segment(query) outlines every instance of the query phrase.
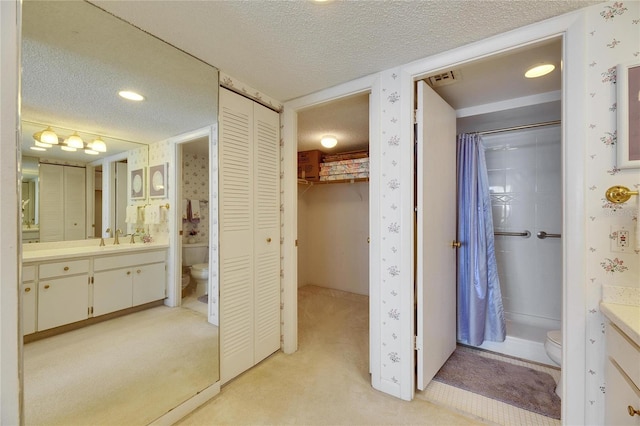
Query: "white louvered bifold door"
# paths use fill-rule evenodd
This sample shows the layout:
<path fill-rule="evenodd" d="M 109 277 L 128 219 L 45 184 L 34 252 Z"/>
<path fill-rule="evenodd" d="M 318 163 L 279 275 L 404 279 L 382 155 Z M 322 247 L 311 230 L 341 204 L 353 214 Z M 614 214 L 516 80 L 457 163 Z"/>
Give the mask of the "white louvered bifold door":
<path fill-rule="evenodd" d="M 255 335 L 255 363 L 259 362 L 280 348 L 280 210 L 279 169 L 279 117 L 277 113 L 254 102 L 254 171 L 255 175 L 254 192 L 254 227 L 255 285 L 254 289 Z"/>
<path fill-rule="evenodd" d="M 86 218 L 86 172 L 85 168 L 71 167 L 64 167 L 64 240 L 80 240 L 86 238 L 86 228 L 85 224 Z"/>
<path fill-rule="evenodd" d="M 254 297 L 253 272 L 253 143 L 253 102 L 245 98 L 221 88 L 220 93 L 219 195 L 220 247 L 220 354 L 221 382 L 226 382 L 254 365 L 254 334 L 253 301 Z"/>

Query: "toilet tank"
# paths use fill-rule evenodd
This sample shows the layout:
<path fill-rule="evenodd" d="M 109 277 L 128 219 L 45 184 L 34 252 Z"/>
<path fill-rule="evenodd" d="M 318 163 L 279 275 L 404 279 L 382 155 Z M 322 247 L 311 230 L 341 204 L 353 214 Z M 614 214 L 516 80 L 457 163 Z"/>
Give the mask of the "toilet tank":
<path fill-rule="evenodd" d="M 190 244 L 185 243 L 182 247 L 182 264 L 185 266 L 189 266 L 200 263 L 206 263 L 208 260 L 208 243 L 204 242 L 200 243 L 196 243 Z"/>

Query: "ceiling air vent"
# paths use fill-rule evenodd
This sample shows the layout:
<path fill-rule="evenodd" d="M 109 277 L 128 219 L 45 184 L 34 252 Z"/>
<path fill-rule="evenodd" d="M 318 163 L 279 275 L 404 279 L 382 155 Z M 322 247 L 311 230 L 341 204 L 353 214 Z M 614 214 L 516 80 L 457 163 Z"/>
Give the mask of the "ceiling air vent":
<path fill-rule="evenodd" d="M 461 80 L 461 76 L 460 71 L 456 70 L 453 70 L 445 72 L 439 74 L 428 77 L 426 79 L 428 83 L 431 87 L 438 87 L 455 83 Z"/>

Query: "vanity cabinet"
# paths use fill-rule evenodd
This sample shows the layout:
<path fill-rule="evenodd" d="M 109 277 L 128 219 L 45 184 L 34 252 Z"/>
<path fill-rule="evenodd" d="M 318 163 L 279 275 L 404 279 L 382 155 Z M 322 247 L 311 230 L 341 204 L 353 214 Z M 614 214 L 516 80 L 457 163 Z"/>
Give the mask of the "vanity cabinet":
<path fill-rule="evenodd" d="M 23 268 L 22 275 L 21 293 L 22 303 L 22 326 L 23 334 L 30 334 L 36 332 L 36 316 L 37 306 L 35 280 L 35 266 L 27 266 Z"/>
<path fill-rule="evenodd" d="M 134 255 L 120 255 L 97 258 L 94 261 L 93 299 L 93 315 L 96 316 L 162 299 L 165 297 L 166 278 L 165 257 L 167 253 L 163 250 L 142 253 Z"/>
<path fill-rule="evenodd" d="M 46 330 L 129 308 L 164 299 L 166 292 L 166 248 L 153 250 L 140 251 L 124 254 L 88 256 L 84 258 L 73 257 L 63 261 L 34 261 L 23 266 L 22 300 L 23 306 L 23 331 L 25 335 Z"/>
<path fill-rule="evenodd" d="M 640 410 L 640 347 L 613 324 L 607 324 L 606 338 L 607 356 L 606 365 L 605 424 L 622 426 L 627 425 L 640 426 L 640 413 L 632 415 L 634 410 Z"/>
<path fill-rule="evenodd" d="M 37 331 L 41 331 L 67 324 L 87 319 L 89 315 L 89 259 L 40 264 L 38 268 L 39 274 L 38 287 Z"/>

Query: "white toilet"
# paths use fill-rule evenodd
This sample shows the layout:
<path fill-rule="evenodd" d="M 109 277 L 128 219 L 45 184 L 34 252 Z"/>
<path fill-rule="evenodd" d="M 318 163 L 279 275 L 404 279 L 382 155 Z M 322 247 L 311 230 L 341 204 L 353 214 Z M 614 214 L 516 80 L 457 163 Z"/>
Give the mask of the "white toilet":
<path fill-rule="evenodd" d="M 561 367 L 562 363 L 562 334 L 560 330 L 554 330 L 547 332 L 547 337 L 544 346 L 547 354 L 552 361 Z M 560 398 L 562 393 L 562 378 L 560 378 L 557 384 L 555 392 Z"/>
<path fill-rule="evenodd" d="M 202 243 L 186 244 L 183 244 L 183 251 L 182 262 L 184 266 L 190 266 L 190 275 L 196 282 L 196 289 L 195 296 L 198 297 L 207 294 L 209 269 L 208 260 L 208 243 Z"/>

